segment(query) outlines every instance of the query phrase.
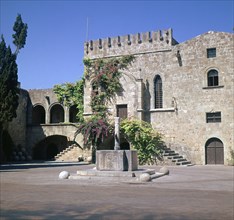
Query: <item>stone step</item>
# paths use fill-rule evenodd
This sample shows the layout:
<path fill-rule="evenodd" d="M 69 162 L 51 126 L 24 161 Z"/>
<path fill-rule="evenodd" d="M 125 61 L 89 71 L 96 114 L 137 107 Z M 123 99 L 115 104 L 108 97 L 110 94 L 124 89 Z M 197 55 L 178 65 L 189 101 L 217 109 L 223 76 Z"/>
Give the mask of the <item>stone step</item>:
<path fill-rule="evenodd" d="M 176 165 L 190 165 L 191 163 L 191 161 L 189 161 L 185 160 L 187 161 L 177 162 L 176 161 Z"/>
<path fill-rule="evenodd" d="M 182 158 L 178 159 L 172 159 L 173 162 L 179 162 L 188 161 L 186 159 Z"/>
<path fill-rule="evenodd" d="M 183 165 L 187 166 L 192 165 L 191 162 L 192 161 L 188 161 L 182 156 L 178 153 L 175 152 L 175 151 L 168 147 L 165 147 L 163 150 L 163 154 L 162 154 L 165 158 L 171 160 L 174 164 L 180 166 L 178 165 Z"/>
<path fill-rule="evenodd" d="M 169 154 L 171 155 L 167 156 L 168 159 L 172 159 L 176 156 L 181 156 L 177 153 L 172 153 L 174 154 Z"/>
<path fill-rule="evenodd" d="M 168 153 L 171 154 L 176 152 L 173 150 L 165 150 L 164 153 Z"/>
<path fill-rule="evenodd" d="M 76 149 L 76 146 L 72 145 L 73 146 L 70 146 L 62 151 L 63 152 L 58 153 L 54 158 L 54 159 L 60 161 L 60 160 L 64 161 L 62 160 L 67 160 L 72 157 L 73 159 L 71 160 L 76 160 L 74 156 L 78 153 Z M 77 155 L 77 159 L 78 161 L 78 157 Z"/>
<path fill-rule="evenodd" d="M 174 155 L 172 159 L 182 159 L 184 157 L 180 155 L 176 155 L 175 157 Z"/>

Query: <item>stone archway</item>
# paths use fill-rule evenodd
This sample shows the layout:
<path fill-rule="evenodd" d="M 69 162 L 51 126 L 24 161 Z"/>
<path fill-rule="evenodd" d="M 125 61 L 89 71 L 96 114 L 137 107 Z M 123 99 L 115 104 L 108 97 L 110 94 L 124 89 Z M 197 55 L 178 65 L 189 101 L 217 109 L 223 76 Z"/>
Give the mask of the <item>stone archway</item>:
<path fill-rule="evenodd" d="M 221 140 L 217 138 L 210 138 L 206 143 L 205 147 L 206 157 L 206 164 L 224 164 L 224 149 L 223 144 Z"/>
<path fill-rule="evenodd" d="M 68 143 L 69 144 L 66 136 L 58 135 L 53 135 L 48 137 L 47 137 L 35 145 L 33 149 L 33 159 L 36 160 L 53 160 L 56 155 L 60 152 L 61 152 L 68 147 Z"/>

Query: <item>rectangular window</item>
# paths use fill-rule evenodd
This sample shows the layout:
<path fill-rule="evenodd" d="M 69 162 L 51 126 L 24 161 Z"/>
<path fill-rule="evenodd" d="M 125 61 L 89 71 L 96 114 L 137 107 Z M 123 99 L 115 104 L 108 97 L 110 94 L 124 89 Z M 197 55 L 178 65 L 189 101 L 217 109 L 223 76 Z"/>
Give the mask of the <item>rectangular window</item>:
<path fill-rule="evenodd" d="M 211 58 L 216 57 L 216 48 L 211 48 L 207 49 L 207 58 Z"/>
<path fill-rule="evenodd" d="M 206 122 L 208 123 L 212 123 L 221 122 L 221 112 L 213 112 L 211 113 L 206 113 Z"/>

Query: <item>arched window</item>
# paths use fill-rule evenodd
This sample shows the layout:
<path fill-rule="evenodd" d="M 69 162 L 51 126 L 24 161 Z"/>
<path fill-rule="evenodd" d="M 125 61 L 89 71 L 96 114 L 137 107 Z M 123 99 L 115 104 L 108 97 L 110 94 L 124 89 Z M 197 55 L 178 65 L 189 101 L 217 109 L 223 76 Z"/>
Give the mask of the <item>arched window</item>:
<path fill-rule="evenodd" d="M 163 98 L 162 85 L 162 81 L 160 76 L 158 75 L 157 75 L 154 80 L 154 90 L 155 104 L 155 108 L 163 108 Z"/>
<path fill-rule="evenodd" d="M 32 123 L 35 124 L 45 124 L 45 110 L 43 106 L 39 105 L 38 105 L 34 107 L 33 106 L 32 113 Z"/>
<path fill-rule="evenodd" d="M 64 122 L 64 110 L 62 106 L 58 104 L 57 104 L 53 106 L 50 111 L 50 122 L 53 123 L 57 123 Z"/>
<path fill-rule="evenodd" d="M 69 112 L 69 121 L 73 123 L 79 122 L 78 121 L 77 116 L 76 116 L 78 112 L 77 106 L 75 105 L 74 105 L 70 107 Z"/>
<path fill-rule="evenodd" d="M 218 71 L 213 69 L 209 71 L 207 75 L 207 78 L 208 86 L 218 86 L 219 84 Z"/>

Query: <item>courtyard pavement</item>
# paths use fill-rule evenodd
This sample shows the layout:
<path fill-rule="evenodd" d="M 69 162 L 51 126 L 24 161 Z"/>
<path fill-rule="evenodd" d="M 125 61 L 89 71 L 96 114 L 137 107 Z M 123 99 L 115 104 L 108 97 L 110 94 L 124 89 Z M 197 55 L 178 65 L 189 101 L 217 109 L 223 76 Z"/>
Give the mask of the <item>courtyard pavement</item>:
<path fill-rule="evenodd" d="M 70 220 L 74 219 L 105 220 L 149 220 L 153 219 L 160 220 L 234 220 L 234 167 L 218 165 L 212 166 L 208 165 L 200 166 L 197 165 L 188 167 L 168 166 L 170 173 L 168 176 L 164 176 L 147 183 L 133 182 L 127 178 L 109 177 L 83 177 L 79 179 L 58 179 L 60 171 L 68 171 L 73 175 L 79 170 L 93 169 L 94 165 L 88 165 L 84 163 L 69 163 L 41 162 L 42 163 L 0 165 L 0 219 L 15 220 L 39 219 L 37 220 L 55 219 Z M 147 168 L 154 169 L 158 172 L 161 166 L 145 166 L 139 168 Z"/>

